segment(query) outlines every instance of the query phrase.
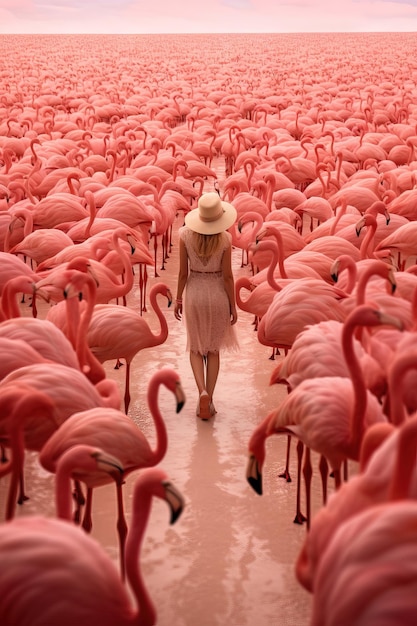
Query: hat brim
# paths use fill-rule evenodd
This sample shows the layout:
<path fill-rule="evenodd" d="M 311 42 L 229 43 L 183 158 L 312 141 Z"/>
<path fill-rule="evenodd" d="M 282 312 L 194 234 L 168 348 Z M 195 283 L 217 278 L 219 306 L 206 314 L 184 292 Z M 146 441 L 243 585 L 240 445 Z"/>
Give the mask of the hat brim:
<path fill-rule="evenodd" d="M 216 234 L 225 231 L 233 225 L 237 218 L 237 211 L 233 205 L 224 201 L 221 201 L 222 207 L 224 212 L 220 218 L 210 222 L 203 221 L 200 217 L 198 208 L 189 211 L 185 216 L 184 221 L 186 226 L 195 232 L 202 234 L 209 234 L 207 235 Z"/>

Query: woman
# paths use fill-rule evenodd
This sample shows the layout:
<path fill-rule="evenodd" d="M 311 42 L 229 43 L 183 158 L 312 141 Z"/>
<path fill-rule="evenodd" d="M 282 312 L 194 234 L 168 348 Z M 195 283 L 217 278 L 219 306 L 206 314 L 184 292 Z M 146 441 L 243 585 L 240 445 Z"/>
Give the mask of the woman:
<path fill-rule="evenodd" d="M 175 310 L 175 316 L 179 321 L 183 312 L 187 331 L 187 349 L 190 353 L 190 362 L 199 393 L 199 401 L 196 414 L 202 419 L 208 419 L 216 413 L 213 402 L 213 394 L 218 376 L 220 363 L 219 354 L 220 348 L 233 349 L 238 347 L 235 331 L 233 327 L 237 320 L 234 283 L 231 260 L 231 236 L 226 230 L 235 222 L 237 215 L 236 209 L 230 204 L 221 200 L 216 192 L 202 194 L 198 202 L 198 207 L 185 215 L 185 225 L 179 229 L 179 248 L 180 262 Z"/>

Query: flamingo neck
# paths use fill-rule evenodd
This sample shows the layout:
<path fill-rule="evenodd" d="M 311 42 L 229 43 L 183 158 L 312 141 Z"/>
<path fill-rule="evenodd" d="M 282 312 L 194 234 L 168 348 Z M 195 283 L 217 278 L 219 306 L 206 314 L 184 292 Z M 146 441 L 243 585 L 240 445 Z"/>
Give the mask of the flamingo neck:
<path fill-rule="evenodd" d="M 67 464 L 58 462 L 56 469 L 55 486 L 55 499 L 56 513 L 59 518 L 68 521 L 72 521 L 72 505 L 71 482 L 71 468 Z"/>
<path fill-rule="evenodd" d="M 148 345 L 159 345 L 165 342 L 168 336 L 168 326 L 167 321 L 162 311 L 157 302 L 157 294 L 162 292 L 158 286 L 156 289 L 152 289 L 149 297 L 151 306 L 157 316 L 160 323 L 160 332 L 156 334 L 151 333 L 153 338 L 153 343 Z"/>
<path fill-rule="evenodd" d="M 390 392 L 390 419 L 393 424 L 397 426 L 403 424 L 406 420 L 406 415 L 403 400 L 404 379 L 407 372 L 411 369 L 417 369 L 416 355 L 415 351 L 410 351 L 397 360 L 390 370 L 388 387 Z"/>
<path fill-rule="evenodd" d="M 161 376 L 162 374 L 153 378 L 148 386 L 147 399 L 148 404 L 154 423 L 156 431 L 156 446 L 153 452 L 153 457 L 155 465 L 162 460 L 166 453 L 168 445 L 168 440 L 166 426 L 158 406 L 158 396 L 159 388 L 162 382 Z"/>
<path fill-rule="evenodd" d="M 408 420 L 399 432 L 394 470 L 390 482 L 389 497 L 389 501 L 407 499 L 410 497 L 410 487 L 415 471 L 415 462 L 417 450 L 417 417 L 415 416 Z"/>
<path fill-rule="evenodd" d="M 239 308 L 247 312 L 251 312 L 249 309 L 246 299 L 245 301 L 241 299 L 240 294 L 241 289 L 244 288 L 251 292 L 252 290 L 252 285 L 249 278 L 246 276 L 241 276 L 236 280 L 235 287 L 236 302 Z"/>
<path fill-rule="evenodd" d="M 376 231 L 377 227 L 377 223 L 373 220 L 368 227 L 366 234 L 360 246 L 360 259 L 364 259 L 372 257 L 372 253 L 374 248 L 374 244 L 370 250 L 371 242 L 373 245 Z"/>
<path fill-rule="evenodd" d="M 353 334 L 356 327 L 356 323 L 350 323 L 348 319 L 343 328 L 342 335 L 342 346 L 345 360 L 349 370 L 354 392 L 354 401 L 351 414 L 350 433 L 350 443 L 349 447 L 353 458 L 359 458 L 360 442 L 361 442 L 364 429 L 364 420 L 367 403 L 367 392 L 360 365 L 354 350 L 353 341 Z"/>
<path fill-rule="evenodd" d="M 156 612 L 150 596 L 145 586 L 139 563 L 142 543 L 150 512 L 152 495 L 145 492 L 140 494 L 140 498 L 134 494 L 133 503 L 133 515 L 125 546 L 126 572 L 127 579 L 129 583 L 137 603 L 137 611 L 132 617 L 131 623 L 140 626 L 153 626 L 156 621 Z"/>
<path fill-rule="evenodd" d="M 106 374 L 103 366 L 93 354 L 88 344 L 87 337 L 87 332 L 93 313 L 96 297 L 96 288 L 94 280 L 87 280 L 87 286 L 88 294 L 86 298 L 88 304 L 80 317 L 80 321 L 76 338 L 76 351 L 81 369 L 94 384 L 105 378 Z"/>
<path fill-rule="evenodd" d="M 17 500 L 18 489 L 19 481 L 23 471 L 24 465 L 24 443 L 23 414 L 19 414 L 10 416 L 10 441 L 12 453 L 12 461 L 6 464 L 6 470 L 11 472 L 11 477 L 9 487 L 6 509 L 6 514 L 5 519 L 9 520 L 13 519 L 15 510 L 15 504 Z"/>
<path fill-rule="evenodd" d="M 359 279 L 358 282 L 356 294 L 356 305 L 364 304 L 365 298 L 366 287 L 369 280 L 372 275 L 378 275 L 383 278 L 387 278 L 387 272 L 389 268 L 385 263 L 377 261 L 376 263 L 372 263 L 369 267 L 367 267 Z"/>
<path fill-rule="evenodd" d="M 133 273 L 132 268 L 129 257 L 125 251 L 120 244 L 120 238 L 117 231 L 113 234 L 112 241 L 114 248 L 119 255 L 122 260 L 123 268 L 123 282 L 121 283 L 116 282 L 120 285 L 119 290 L 120 293 L 116 294 L 115 293 L 115 297 L 123 296 L 130 292 L 133 286 Z"/>
<path fill-rule="evenodd" d="M 282 236 L 278 228 L 274 227 L 270 227 L 275 240 L 277 245 L 277 252 L 278 253 L 274 254 L 272 263 L 276 262 L 274 266 L 278 265 L 281 278 L 288 279 L 285 268 L 284 263 L 284 252 L 283 241 Z"/>

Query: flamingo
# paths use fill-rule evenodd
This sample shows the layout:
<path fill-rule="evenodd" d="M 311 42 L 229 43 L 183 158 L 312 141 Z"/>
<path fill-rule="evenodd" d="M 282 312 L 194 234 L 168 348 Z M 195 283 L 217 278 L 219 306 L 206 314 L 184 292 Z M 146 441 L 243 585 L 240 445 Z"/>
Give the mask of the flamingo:
<path fill-rule="evenodd" d="M 347 296 L 321 279 L 311 278 L 300 278 L 284 286 L 274 297 L 268 309 L 260 321 L 258 327 L 258 339 L 261 344 L 269 346 L 274 345 L 284 346 L 289 350 L 297 336 L 307 325 L 330 319 L 342 321 L 346 318 L 346 313 L 341 304 Z"/>
<path fill-rule="evenodd" d="M 51 300 L 58 302 L 64 299 L 64 293 L 69 269 L 78 269 L 82 271 L 90 271 L 96 280 L 97 284 L 97 290 L 96 299 L 97 303 L 107 303 L 111 300 L 127 296 L 133 286 L 133 274 L 131 262 L 126 250 L 122 248 L 120 240 L 124 239 L 129 243 L 132 255 L 135 249 L 135 241 L 132 237 L 130 229 L 123 227 L 115 230 L 112 236 L 112 246 L 118 255 L 117 264 L 121 261 L 123 269 L 123 280 L 121 281 L 112 269 L 99 261 L 82 257 L 77 257 L 44 273 L 44 277 L 37 281 L 37 287 L 47 292 Z"/>
<path fill-rule="evenodd" d="M 176 396 L 176 413 L 180 412 L 185 402 L 185 397 L 178 373 L 168 368 L 164 368 L 155 372 L 149 381 L 147 395 L 148 405 L 155 425 L 157 440 L 156 447 L 152 449 L 144 434 L 131 419 L 119 410 L 100 407 L 74 413 L 46 442 L 39 454 L 39 461 L 47 471 L 54 472 L 62 455 L 73 446 L 82 442 L 93 446 L 97 446 L 119 459 L 124 469 L 124 476 L 135 470 L 156 465 L 165 457 L 168 443 L 166 428 L 158 404 L 159 388 L 163 385 Z M 76 471 L 72 473 L 73 479 L 87 485 L 87 501 L 83 524 L 84 529 L 89 532 L 92 527 L 91 511 L 93 489 L 109 482 L 108 476 L 99 471 Z M 124 514 L 123 498 L 120 484 L 117 484 L 118 516 L 118 527 L 122 572 L 124 572 L 124 544 L 127 527 Z"/>
<path fill-rule="evenodd" d="M 77 527 L 63 520 L 50 519 L 39 516 L 28 516 L 8 522 L 0 526 L 0 553 L 3 566 L 0 573 L 1 621 L 5 623 L 24 623 L 36 616 L 37 620 L 45 626 L 57 625 L 68 626 L 76 623 L 80 626 L 87 626 L 98 620 L 103 626 L 120 626 L 135 625 L 152 626 L 157 622 L 156 610 L 145 586 L 139 567 L 140 550 L 150 511 L 152 499 L 156 497 L 165 500 L 171 508 L 171 524 L 177 520 L 184 507 L 183 497 L 169 481 L 165 472 L 159 468 L 149 468 L 138 477 L 134 486 L 131 522 L 126 544 L 126 575 L 137 605 L 132 607 L 131 597 L 121 580 L 116 567 L 100 545 Z"/>
<path fill-rule="evenodd" d="M 45 228 L 35 230 L 27 235 L 17 244 L 10 248 L 9 253 L 14 254 L 22 254 L 33 260 L 37 266 L 48 258 L 69 246 L 75 245 L 70 237 L 62 231 L 55 228 Z"/>
<path fill-rule="evenodd" d="M 393 393 L 393 423 L 386 424 L 381 437 L 375 425 L 369 428 L 363 439 L 361 453 L 361 471 L 347 482 L 329 498 L 327 505 L 318 512 L 313 521 L 308 535 L 304 541 L 296 561 L 296 572 L 298 581 L 309 591 L 314 590 L 318 566 L 327 545 L 341 523 L 350 519 L 364 510 L 388 501 L 391 494 L 401 494 L 407 498 L 414 498 L 416 491 L 416 476 L 415 455 L 410 448 L 416 440 L 417 417 L 404 417 L 404 393 L 406 388 L 404 383 L 406 371 L 416 368 L 417 354 L 415 348 L 406 355 L 400 355 L 394 360 L 389 377 L 389 385 Z M 378 435 L 377 447 L 372 442 L 372 452 L 365 455 L 363 450 L 375 439 L 375 431 Z M 413 472 L 412 478 L 408 482 L 406 468 Z"/>
<path fill-rule="evenodd" d="M 417 574 L 415 565 L 416 545 L 417 502 L 406 500 L 375 506 L 357 515 L 342 525 L 328 545 L 317 574 L 316 587 L 313 599 L 311 626 L 347 626 L 358 624 L 395 626 L 399 624 L 413 624 L 417 616 L 415 604 L 413 600 L 417 587 Z"/>
<path fill-rule="evenodd" d="M 0 295 L 1 295 L 5 284 L 11 279 L 20 276 L 24 275 L 35 283 L 42 277 L 33 270 L 21 259 L 7 252 L 0 251 Z"/>
<path fill-rule="evenodd" d="M 357 326 L 379 326 L 386 324 L 401 327 L 399 321 L 369 306 L 363 305 L 354 310 L 345 321 L 342 336 L 343 353 L 349 369 L 350 377 L 323 377 L 304 380 L 286 397 L 276 410 L 272 411 L 255 430 L 249 442 L 250 456 L 247 469 L 247 479 L 256 492 L 262 493 L 262 480 L 261 470 L 265 456 L 265 439 L 275 433 L 284 433 L 297 436 L 307 447 L 307 453 L 305 470 L 307 501 L 307 524 L 310 519 L 309 484 L 311 477 L 309 454 L 309 448 L 313 449 L 326 459 L 334 472 L 336 487 L 341 485 L 340 468 L 344 459 L 358 460 L 361 441 L 367 428 L 374 423 L 387 421 L 376 398 L 366 389 L 359 363 L 353 348 L 353 333 Z"/>
<path fill-rule="evenodd" d="M 36 295 L 40 295 L 47 300 L 47 295 L 36 288 L 36 284 L 31 278 L 24 275 L 19 275 L 12 278 L 5 283 L 2 292 L 0 303 L 0 322 L 9 319 L 21 316 L 21 311 L 17 301 L 17 294 L 21 293 L 31 295 L 32 297 L 32 313 L 33 317 L 37 317 L 36 299 Z"/>
<path fill-rule="evenodd" d="M 168 299 L 168 308 L 172 302 L 172 295 L 168 287 L 162 283 L 157 283 L 151 288 L 149 297 L 151 306 L 157 316 L 160 323 L 160 333 L 153 333 L 147 322 L 135 311 L 128 307 L 122 307 L 115 305 L 96 305 L 87 332 L 87 342 L 93 354 L 102 363 L 108 360 L 124 358 L 126 362 L 126 367 L 124 401 L 125 412 L 128 412 L 130 401 L 130 368 L 133 357 L 141 350 L 160 345 L 165 342 L 168 336 L 168 327 L 166 319 L 157 302 L 157 297 L 160 293 Z"/>
<path fill-rule="evenodd" d="M 26 317 L 13 318 L 8 319 L 0 323 L 0 338 L 14 339 L 24 341 L 30 345 L 41 356 L 51 362 L 55 362 L 79 370 L 79 362 L 75 350 L 68 339 L 61 330 L 54 325 L 51 321 L 38 318 Z"/>

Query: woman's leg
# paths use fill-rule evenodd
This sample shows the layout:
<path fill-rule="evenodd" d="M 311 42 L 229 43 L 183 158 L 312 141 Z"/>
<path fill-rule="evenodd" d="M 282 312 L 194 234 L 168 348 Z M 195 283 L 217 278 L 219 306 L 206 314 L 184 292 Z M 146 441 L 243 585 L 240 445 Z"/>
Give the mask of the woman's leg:
<path fill-rule="evenodd" d="M 208 352 L 207 357 L 207 373 L 206 384 L 207 392 L 209 396 L 210 402 L 212 402 L 213 395 L 217 380 L 219 371 L 220 363 L 220 357 L 219 352 Z"/>
<path fill-rule="evenodd" d="M 203 356 L 199 353 L 190 351 L 190 361 L 195 380 L 198 388 L 199 394 L 206 389 L 205 378 L 205 369 L 204 365 Z"/>

